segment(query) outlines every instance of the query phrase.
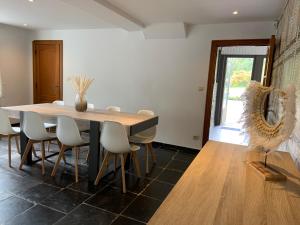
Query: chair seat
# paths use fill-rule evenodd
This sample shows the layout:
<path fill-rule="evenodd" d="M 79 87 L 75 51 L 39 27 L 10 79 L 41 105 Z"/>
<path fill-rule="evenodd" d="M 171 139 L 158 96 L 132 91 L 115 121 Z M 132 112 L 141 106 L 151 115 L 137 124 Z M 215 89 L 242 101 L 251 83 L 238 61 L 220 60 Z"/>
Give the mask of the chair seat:
<path fill-rule="evenodd" d="M 20 127 L 11 127 L 11 131 L 7 132 L 8 133 L 4 132 L 6 133 L 1 133 L 1 135 L 6 135 L 4 136 L 11 135 L 16 135 L 20 133 Z"/>
<path fill-rule="evenodd" d="M 87 141 L 82 140 L 81 142 L 75 143 L 74 142 L 74 146 L 79 147 L 88 146 L 89 144 L 89 142 Z"/>
<path fill-rule="evenodd" d="M 48 141 L 53 140 L 57 138 L 56 133 L 47 132 L 47 135 L 43 137 L 42 136 L 38 139 L 33 141 Z"/>
<path fill-rule="evenodd" d="M 86 121 L 80 120 L 76 120 L 76 123 L 80 132 L 85 132 L 86 130 L 86 132 L 90 130 L 90 123 Z"/>
<path fill-rule="evenodd" d="M 140 150 L 140 146 L 132 144 L 130 144 L 130 150 L 135 152 L 136 151 Z"/>
<path fill-rule="evenodd" d="M 57 124 L 53 123 L 48 123 L 46 122 L 45 121 L 44 126 L 46 129 L 53 128 L 57 126 Z"/>
<path fill-rule="evenodd" d="M 21 133 L 20 132 L 20 127 L 12 127 L 13 130 L 15 134 Z"/>
<path fill-rule="evenodd" d="M 147 144 L 153 142 L 153 137 L 146 137 L 140 136 L 137 134 L 138 135 L 131 136 L 129 137 L 129 141 L 132 143 L 143 144 Z"/>

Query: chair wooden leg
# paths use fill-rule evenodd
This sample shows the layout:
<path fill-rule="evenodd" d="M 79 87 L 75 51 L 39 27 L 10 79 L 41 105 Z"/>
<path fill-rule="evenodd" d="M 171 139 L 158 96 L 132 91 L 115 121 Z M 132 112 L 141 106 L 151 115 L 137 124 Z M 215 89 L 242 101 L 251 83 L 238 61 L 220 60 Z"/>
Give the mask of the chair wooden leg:
<path fill-rule="evenodd" d="M 103 174 L 105 169 L 106 169 L 106 163 L 108 160 L 110 156 L 110 152 L 107 151 L 105 155 L 104 160 L 102 162 L 100 169 L 98 173 L 94 184 L 97 185 L 98 185 L 99 181 L 101 178 Z"/>
<path fill-rule="evenodd" d="M 11 167 L 11 137 L 12 136 L 8 135 L 8 155 L 9 163 L 9 167 Z"/>
<path fill-rule="evenodd" d="M 62 157 L 63 157 L 66 146 L 62 145 L 61 144 L 61 149 L 59 153 L 59 155 L 57 159 L 54 167 L 52 171 L 51 176 L 55 176 L 56 172 Z"/>
<path fill-rule="evenodd" d="M 145 151 L 146 156 L 146 160 L 145 158 L 146 164 L 146 174 L 150 173 L 149 172 L 149 148 L 148 144 L 145 145 L 146 149 L 146 153 Z"/>
<path fill-rule="evenodd" d="M 19 168 L 21 170 L 23 165 L 24 165 L 25 162 L 27 158 L 29 151 L 30 153 L 31 147 L 33 150 L 33 143 L 30 139 L 27 144 L 23 155 L 21 161 Z"/>
<path fill-rule="evenodd" d="M 124 153 L 124 159 L 125 163 L 126 163 L 128 155 L 130 154 L 128 153 Z"/>
<path fill-rule="evenodd" d="M 20 155 L 21 151 L 20 153 L 20 147 L 18 138 L 20 137 L 16 136 L 15 137 L 15 141 L 17 150 Z"/>
<path fill-rule="evenodd" d="M 90 150 L 88 150 L 86 157 L 86 159 L 84 160 L 88 161 L 90 153 Z"/>
<path fill-rule="evenodd" d="M 47 149 L 47 151 L 50 152 L 50 149 L 51 141 L 48 141 L 47 146 L 48 144 Z"/>
<path fill-rule="evenodd" d="M 153 149 L 152 144 L 152 143 L 147 144 L 149 145 L 149 148 L 152 160 L 153 163 L 156 163 L 157 161 L 156 155 Z"/>
<path fill-rule="evenodd" d="M 110 153 L 109 157 L 105 163 L 106 165 L 106 170 L 109 166 L 109 165 L 111 157 L 113 157 L 113 155 L 114 154 Z M 104 161 L 103 160 L 103 162 L 104 162 Z"/>
<path fill-rule="evenodd" d="M 104 160 L 105 154 L 105 149 L 103 147 L 101 151 L 102 157 L 103 161 Z"/>
<path fill-rule="evenodd" d="M 73 149 L 74 153 L 75 163 L 75 178 L 77 184 L 78 181 L 78 163 L 79 153 L 79 149 L 78 147 L 74 147 Z"/>
<path fill-rule="evenodd" d="M 34 146 L 32 144 L 32 152 L 34 156 L 34 157 L 38 158 L 38 157 L 35 150 Z"/>
<path fill-rule="evenodd" d="M 135 170 L 138 177 L 141 177 L 141 173 L 140 166 L 136 152 L 131 152 L 132 159 L 134 163 L 135 166 Z"/>
<path fill-rule="evenodd" d="M 45 157 L 45 142 L 43 141 L 41 141 L 41 148 L 42 162 L 42 175 L 45 175 L 45 163 L 44 165 Z"/>
<path fill-rule="evenodd" d="M 122 177 L 122 183 L 123 193 L 126 193 L 126 188 L 125 173 L 125 166 L 124 155 L 122 154 L 120 154 L 121 162 Z"/>
<path fill-rule="evenodd" d="M 59 147 L 60 150 L 62 146 L 62 145 L 58 139 L 56 139 L 56 141 Z M 65 164 L 68 163 L 66 161 L 65 154 L 63 154 L 62 157 Z"/>
<path fill-rule="evenodd" d="M 118 156 L 116 153 L 114 156 L 114 172 L 116 172 L 117 166 L 117 162 L 118 158 L 117 160 Z"/>

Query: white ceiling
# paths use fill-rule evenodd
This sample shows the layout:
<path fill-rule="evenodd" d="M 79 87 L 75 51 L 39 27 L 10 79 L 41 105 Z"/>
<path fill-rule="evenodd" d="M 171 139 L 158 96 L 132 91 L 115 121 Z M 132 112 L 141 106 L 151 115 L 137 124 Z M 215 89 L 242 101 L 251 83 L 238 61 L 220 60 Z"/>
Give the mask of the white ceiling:
<path fill-rule="evenodd" d="M 286 0 L 108 0 L 114 5 L 121 8 L 126 11 L 134 17 L 142 21 L 147 25 L 160 22 L 183 22 L 193 24 L 207 24 L 216 23 L 237 22 L 274 20 L 278 18 L 285 4 Z M 239 15 L 233 15 L 232 12 L 238 9 Z"/>
<path fill-rule="evenodd" d="M 28 0 L 0 0 L 0 23 L 2 23 L 17 26 L 23 26 L 24 23 L 28 24 L 28 28 L 35 29 L 65 29 L 98 28 L 113 27 L 112 25 L 84 11 L 79 8 L 72 6 L 60 0 L 36 0 L 32 3 L 28 2 Z"/>
<path fill-rule="evenodd" d="M 25 0 L 0 0 L 0 23 L 18 26 L 22 26 L 25 22 L 30 29 L 80 29 L 117 27 L 121 27 L 128 30 L 140 29 L 146 26 L 154 23 L 177 22 L 182 22 L 190 24 L 205 24 L 235 22 L 258 21 L 276 20 L 279 16 L 285 4 L 286 0 L 35 0 L 33 4 Z M 238 15 L 231 14 L 236 10 L 240 11 Z"/>

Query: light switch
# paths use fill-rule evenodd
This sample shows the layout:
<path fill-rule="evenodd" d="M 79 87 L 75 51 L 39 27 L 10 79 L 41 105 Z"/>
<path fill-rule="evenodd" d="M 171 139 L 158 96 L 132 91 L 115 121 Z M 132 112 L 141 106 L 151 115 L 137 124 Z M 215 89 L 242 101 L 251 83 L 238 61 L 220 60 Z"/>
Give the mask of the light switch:
<path fill-rule="evenodd" d="M 199 93 L 200 92 L 204 91 L 204 87 L 203 86 L 199 86 L 198 89 Z"/>

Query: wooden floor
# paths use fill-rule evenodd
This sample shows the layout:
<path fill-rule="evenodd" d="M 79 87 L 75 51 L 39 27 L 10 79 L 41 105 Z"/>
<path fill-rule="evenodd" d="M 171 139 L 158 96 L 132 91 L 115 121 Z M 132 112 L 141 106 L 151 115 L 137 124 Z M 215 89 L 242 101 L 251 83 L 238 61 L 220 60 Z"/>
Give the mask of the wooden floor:
<path fill-rule="evenodd" d="M 293 161 L 288 153 L 280 152 L 273 153 L 269 158 L 269 163 L 275 167 L 288 177 L 287 181 L 274 183 L 263 180 L 261 176 L 251 167 L 246 162 L 256 160 L 263 160 L 263 155 L 259 152 L 251 151 L 250 153 L 247 148 L 243 146 L 211 141 L 209 141 L 195 159 L 149 222 L 150 225 L 187 225 L 191 224 L 200 225 L 236 225 L 240 224 L 251 225 L 300 225 L 300 173 L 296 168 Z"/>

